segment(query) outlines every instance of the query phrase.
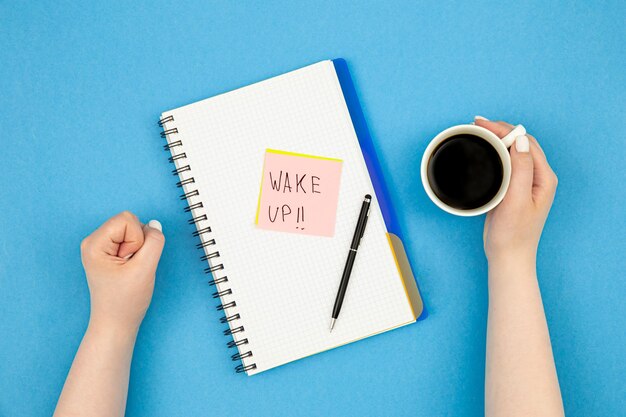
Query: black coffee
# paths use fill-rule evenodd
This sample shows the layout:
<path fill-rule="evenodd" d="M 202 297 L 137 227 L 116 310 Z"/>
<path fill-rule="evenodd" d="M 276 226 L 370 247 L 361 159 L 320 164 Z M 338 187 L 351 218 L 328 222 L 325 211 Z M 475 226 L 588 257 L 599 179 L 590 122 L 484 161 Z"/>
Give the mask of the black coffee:
<path fill-rule="evenodd" d="M 428 178 L 431 188 L 439 199 L 446 204 L 454 208 L 467 210 L 481 207 L 493 199 L 499 190 L 503 179 L 503 168 L 501 160 L 497 151 L 490 143 L 480 137 L 464 134 L 460 134 L 449 138 L 440 144 L 431 155 L 428 165 Z"/>

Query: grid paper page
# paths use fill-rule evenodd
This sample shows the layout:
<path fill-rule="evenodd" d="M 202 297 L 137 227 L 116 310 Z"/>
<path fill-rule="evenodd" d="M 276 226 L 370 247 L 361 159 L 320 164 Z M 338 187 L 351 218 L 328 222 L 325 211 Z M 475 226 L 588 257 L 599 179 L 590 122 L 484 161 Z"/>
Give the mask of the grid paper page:
<path fill-rule="evenodd" d="M 177 167 L 191 166 L 191 170 L 180 174 L 181 179 L 194 177 L 195 182 L 184 187 L 187 193 L 198 189 L 199 195 L 188 198 L 190 205 L 202 201 L 203 207 L 192 211 L 194 218 L 206 214 L 207 220 L 198 221 L 197 228 L 211 227 L 211 233 L 200 235 L 204 243 L 214 239 L 216 243 L 204 249 L 207 255 L 219 250 L 219 257 L 210 259 L 209 265 L 225 267 L 213 273 L 216 279 L 227 275 L 228 281 L 217 286 L 221 290 L 231 289 L 232 293 L 221 298 L 223 303 L 236 302 L 236 306 L 226 309 L 226 316 L 239 314 L 242 318 L 229 323 L 231 330 L 243 325 L 244 331 L 234 334 L 234 340 L 248 339 L 248 343 L 238 347 L 241 353 L 252 352 L 252 356 L 243 359 L 244 365 L 256 364 L 249 375 L 415 321 L 386 234 L 386 229 L 332 61 L 325 61 L 265 81 L 164 113 L 163 117 L 173 115 L 174 120 L 165 124 L 164 129 L 178 128 L 178 133 L 168 136 L 168 142 L 182 141 L 183 146 L 172 148 L 173 155 L 185 152 L 187 158 L 176 161 Z M 276 232 L 257 228 L 254 223 L 266 148 L 343 159 L 335 233 L 333 237 L 325 237 Z M 360 246 L 340 316 L 332 333 L 328 331 L 332 308 L 363 198 L 368 193 L 374 196 L 367 228 Z"/>

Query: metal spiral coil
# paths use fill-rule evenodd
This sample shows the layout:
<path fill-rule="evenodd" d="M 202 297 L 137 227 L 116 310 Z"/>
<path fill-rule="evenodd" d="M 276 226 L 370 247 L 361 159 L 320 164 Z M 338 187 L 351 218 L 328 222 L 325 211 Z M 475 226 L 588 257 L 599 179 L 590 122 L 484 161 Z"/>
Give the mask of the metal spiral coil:
<path fill-rule="evenodd" d="M 203 208 L 203 204 L 202 202 L 198 202 L 198 203 L 188 205 L 184 210 L 184 212 L 191 212 L 191 211 L 199 208 Z"/>
<path fill-rule="evenodd" d="M 179 188 L 192 183 L 195 183 L 195 179 L 194 177 L 190 177 L 190 178 L 180 181 L 175 185 Z"/>
<path fill-rule="evenodd" d="M 222 264 L 216 264 L 218 265 L 211 266 L 207 268 L 204 269 L 204 272 L 208 274 L 211 273 L 224 269 L 224 265 Z"/>
<path fill-rule="evenodd" d="M 240 319 L 240 313 L 239 315 L 238 313 L 231 316 L 225 316 L 221 318 L 220 317 L 220 322 L 223 323 L 227 323 L 231 321 Z"/>
<path fill-rule="evenodd" d="M 255 363 L 252 364 L 243 366 L 245 365 L 242 364 L 238 365 L 235 369 L 237 373 L 241 373 L 246 372 L 250 370 L 256 369 L 257 367 Z"/>
<path fill-rule="evenodd" d="M 240 352 L 231 356 L 231 357 L 233 361 L 237 361 L 243 359 L 243 358 L 252 357 L 253 355 L 251 351 L 248 351 L 244 353 L 240 353 Z"/>
<path fill-rule="evenodd" d="M 207 228 L 199 229 L 197 230 L 192 233 L 192 236 L 197 237 L 201 235 L 202 234 L 206 233 L 210 233 L 211 232 L 211 228 L 209 227 L 205 227 Z"/>
<path fill-rule="evenodd" d="M 199 196 L 199 194 L 198 190 L 192 190 L 192 191 L 185 193 L 180 196 L 180 200 L 184 200 L 194 196 Z"/>
<path fill-rule="evenodd" d="M 188 224 L 197 224 L 198 222 L 207 220 L 208 218 L 205 213 L 202 215 L 198 216 L 188 220 Z"/>
<path fill-rule="evenodd" d="M 181 174 L 183 172 L 190 171 L 191 169 L 189 165 L 188 165 L 172 170 L 172 174 L 175 176 L 177 176 Z"/>
<path fill-rule="evenodd" d="M 237 341 L 235 340 L 230 341 L 227 343 L 227 347 L 230 348 L 237 347 L 246 344 L 250 343 L 249 342 L 247 338 L 245 338 Z"/>
<path fill-rule="evenodd" d="M 215 286 L 221 283 L 228 282 L 228 278 L 227 276 L 223 276 L 223 277 L 211 280 L 207 283 L 211 286 Z"/>
<path fill-rule="evenodd" d="M 166 145 L 165 144 L 163 148 L 167 151 L 175 147 L 182 146 L 182 141 L 178 140 L 178 141 L 171 142 Z"/>
<path fill-rule="evenodd" d="M 182 152 L 184 153 L 174 155 L 168 158 L 168 161 L 171 163 L 175 161 L 175 160 L 184 159 L 186 158 L 186 153 Z"/>
<path fill-rule="evenodd" d="M 160 135 L 164 138 L 169 135 L 178 133 L 178 129 L 176 128 L 171 128 L 173 129 L 168 129 L 163 131 Z"/>
<path fill-rule="evenodd" d="M 230 328 L 226 330 L 222 331 L 225 336 L 231 335 L 245 331 L 244 326 L 240 326 L 235 328 Z"/>
<path fill-rule="evenodd" d="M 197 250 L 198 249 L 202 249 L 205 248 L 209 246 L 215 245 L 216 243 L 214 239 L 211 239 L 207 241 L 204 241 L 196 245 Z"/>
<path fill-rule="evenodd" d="M 161 127 L 163 127 L 165 123 L 172 122 L 170 121 L 174 121 L 174 119 L 173 115 L 171 115 L 159 120 L 158 125 Z"/>
<path fill-rule="evenodd" d="M 201 261 L 206 261 L 210 259 L 215 258 L 220 256 L 219 251 L 214 252 L 209 254 L 207 254 L 201 257 L 200 258 Z"/>
<path fill-rule="evenodd" d="M 194 197 L 199 197 L 201 193 L 196 189 L 185 188 L 196 182 L 194 177 L 182 178 L 183 173 L 191 173 L 192 169 L 189 164 L 184 164 L 183 160 L 187 159 L 187 155 L 182 149 L 174 151 L 173 148 L 183 148 L 182 140 L 169 141 L 171 136 L 180 133 L 177 127 L 166 127 L 166 123 L 175 122 L 174 115 L 168 115 L 159 120 L 158 125 L 164 129 L 160 134 L 167 142 L 163 149 L 171 152 L 168 162 L 176 164 L 176 168 L 172 170 L 172 174 L 181 178 L 176 184 L 176 188 L 184 188 L 184 192 L 179 198 L 188 201 L 188 205 L 184 209 L 184 213 L 192 213 L 193 217 L 187 221 L 191 225 L 195 225 L 196 229 L 191 235 L 200 238 L 200 243 L 196 244 L 196 248 L 206 251 L 204 255 L 200 257 L 200 261 L 207 262 L 220 257 L 220 251 L 208 252 L 208 248 L 217 244 L 215 239 L 203 240 L 204 236 L 212 232 L 211 227 L 203 224 L 208 218 L 207 214 L 195 212 L 205 207 L 201 201 L 190 201 Z M 223 331 L 223 335 L 234 337 L 227 344 L 227 348 L 238 348 L 243 345 L 249 344 L 248 338 L 235 339 L 235 335 L 241 336 L 245 331 L 244 326 L 231 326 L 231 323 L 237 322 L 241 317 L 240 313 L 228 314 L 228 310 L 237 306 L 235 300 L 226 302 L 222 299 L 222 303 L 216 307 L 218 311 L 224 311 L 225 315 L 220 318 L 220 323 L 229 325 L 228 329 Z M 213 279 L 207 283 L 211 286 L 216 286 L 216 291 L 211 295 L 215 299 L 233 295 L 232 288 L 220 288 L 220 284 L 224 284 L 229 281 L 227 276 L 216 277 L 215 273 L 225 269 L 223 262 L 213 265 L 209 262 L 209 267 L 204 269 L 205 273 L 213 275 Z M 242 362 L 235 369 L 237 373 L 245 372 L 258 368 L 255 363 L 245 364 L 243 360 L 254 356 L 252 351 L 239 352 L 231 356 L 232 360 Z"/>
<path fill-rule="evenodd" d="M 234 307 L 237 305 L 235 301 L 231 301 L 231 302 L 225 304 L 221 304 L 216 307 L 217 310 L 220 311 L 226 310 L 226 309 Z"/>
<path fill-rule="evenodd" d="M 212 295 L 213 298 L 220 298 L 223 296 L 232 294 L 232 288 L 231 290 L 230 288 L 225 290 L 214 292 Z"/>

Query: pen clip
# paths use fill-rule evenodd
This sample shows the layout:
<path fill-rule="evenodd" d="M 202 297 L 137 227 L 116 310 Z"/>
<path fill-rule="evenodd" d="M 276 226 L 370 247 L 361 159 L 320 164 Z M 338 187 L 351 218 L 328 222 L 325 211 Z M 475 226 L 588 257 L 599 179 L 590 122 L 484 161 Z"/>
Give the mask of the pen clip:
<path fill-rule="evenodd" d="M 366 215 L 365 220 L 361 229 L 361 233 L 359 239 L 359 247 L 360 245 L 360 241 L 362 240 L 367 223 L 369 219 L 369 209 L 368 207 L 368 211 Z"/>

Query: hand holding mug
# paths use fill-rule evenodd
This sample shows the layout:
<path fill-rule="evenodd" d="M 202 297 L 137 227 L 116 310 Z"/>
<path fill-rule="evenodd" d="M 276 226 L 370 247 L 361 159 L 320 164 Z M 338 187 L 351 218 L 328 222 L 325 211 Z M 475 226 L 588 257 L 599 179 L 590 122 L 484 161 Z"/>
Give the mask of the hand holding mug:
<path fill-rule="evenodd" d="M 509 188 L 501 203 L 487 215 L 484 228 L 484 242 L 486 255 L 490 262 L 505 261 L 516 258 L 522 258 L 534 263 L 539 240 L 554 198 L 558 182 L 557 178 L 547 161 L 546 156 L 538 142 L 532 135 L 527 134 L 517 138 L 514 146 L 510 148 L 511 162 L 511 176 Z M 514 127 L 506 122 L 493 122 L 477 118 L 475 124 L 486 129 L 501 137 L 505 137 Z"/>
<path fill-rule="evenodd" d="M 536 139 L 527 133 L 522 125 L 514 126 L 504 122 L 493 122 L 478 116 L 474 125 L 458 125 L 445 130 L 435 137 L 428 146 L 422 159 L 421 174 L 425 190 L 432 201 L 443 210 L 456 215 L 471 216 L 488 213 L 484 230 L 484 241 L 486 254 L 490 262 L 512 256 L 525 258 L 534 262 L 539 239 L 556 191 L 557 179 Z"/>

